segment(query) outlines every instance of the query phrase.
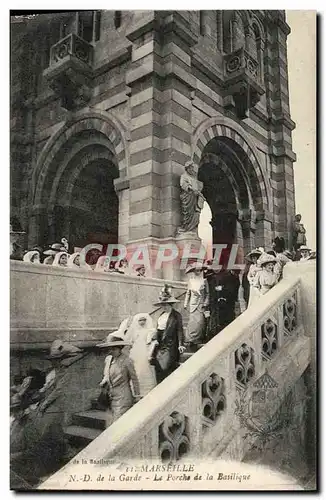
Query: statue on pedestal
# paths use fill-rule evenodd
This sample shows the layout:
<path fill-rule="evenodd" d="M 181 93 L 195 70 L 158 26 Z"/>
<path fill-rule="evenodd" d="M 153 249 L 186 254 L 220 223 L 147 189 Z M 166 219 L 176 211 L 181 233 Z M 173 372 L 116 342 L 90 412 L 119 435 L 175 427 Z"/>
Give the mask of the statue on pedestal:
<path fill-rule="evenodd" d="M 295 217 L 293 229 L 293 245 L 295 252 L 299 249 L 301 245 L 306 245 L 306 235 L 305 237 L 306 231 L 304 226 L 301 222 L 301 215 L 297 214 Z"/>
<path fill-rule="evenodd" d="M 180 178 L 180 185 L 181 191 L 180 195 L 181 205 L 181 225 L 178 231 L 179 233 L 192 232 L 196 232 L 199 223 L 200 215 L 205 199 L 201 192 L 201 183 L 197 180 L 196 173 L 196 168 L 193 161 L 188 161 L 185 165 L 185 171 Z"/>

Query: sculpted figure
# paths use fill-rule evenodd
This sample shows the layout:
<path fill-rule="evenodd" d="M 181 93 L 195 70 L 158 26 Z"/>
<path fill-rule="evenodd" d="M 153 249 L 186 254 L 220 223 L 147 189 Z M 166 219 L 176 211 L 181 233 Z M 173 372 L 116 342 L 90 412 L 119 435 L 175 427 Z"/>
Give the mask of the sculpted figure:
<path fill-rule="evenodd" d="M 188 161 L 185 165 L 185 171 L 180 178 L 180 184 L 181 192 L 180 196 L 181 204 L 181 227 L 179 228 L 179 232 L 195 232 L 198 226 L 200 215 L 205 199 L 201 192 L 198 181 L 196 177 L 195 165 L 194 165 L 193 161 Z"/>
<path fill-rule="evenodd" d="M 293 242 L 294 250 L 298 250 L 301 245 L 306 245 L 306 231 L 303 224 L 301 222 L 301 215 L 297 214 L 295 217 L 293 229 Z"/>

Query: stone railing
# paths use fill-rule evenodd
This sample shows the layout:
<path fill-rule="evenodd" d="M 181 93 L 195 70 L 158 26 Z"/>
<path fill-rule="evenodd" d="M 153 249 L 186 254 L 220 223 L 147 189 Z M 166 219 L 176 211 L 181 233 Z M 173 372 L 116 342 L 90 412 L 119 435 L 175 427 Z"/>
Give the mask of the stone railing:
<path fill-rule="evenodd" d="M 115 330 L 124 318 L 137 313 L 152 312 L 154 308 L 153 302 L 157 300 L 160 291 L 164 284 L 164 280 L 144 277 L 132 277 L 116 273 L 110 273 L 90 271 L 75 271 L 74 269 L 26 263 L 12 260 L 10 264 L 11 324 L 11 349 L 47 348 L 54 339 L 62 335 L 81 346 L 93 345 L 110 331 Z M 176 296 L 181 295 L 186 289 L 186 282 L 172 282 Z"/>
<path fill-rule="evenodd" d="M 254 394 L 271 381 L 273 396 L 268 403 L 268 415 L 273 415 L 286 395 L 300 378 L 310 362 L 310 340 L 304 333 L 300 292 L 301 285 L 300 274 L 281 282 L 259 300 L 259 306 L 247 310 L 174 372 L 91 443 L 69 463 L 39 487 L 43 489 L 68 488 L 69 476 L 77 471 L 75 464 L 91 458 L 94 462 L 107 459 L 148 459 L 164 461 L 177 460 L 184 457 L 217 456 L 241 460 L 247 451 L 243 425 L 244 414 L 240 410 L 243 400 L 250 402 Z"/>
<path fill-rule="evenodd" d="M 71 33 L 51 47 L 50 56 L 50 65 L 62 60 L 68 56 L 74 56 L 78 59 L 91 66 L 93 59 L 93 46 L 75 34 Z"/>

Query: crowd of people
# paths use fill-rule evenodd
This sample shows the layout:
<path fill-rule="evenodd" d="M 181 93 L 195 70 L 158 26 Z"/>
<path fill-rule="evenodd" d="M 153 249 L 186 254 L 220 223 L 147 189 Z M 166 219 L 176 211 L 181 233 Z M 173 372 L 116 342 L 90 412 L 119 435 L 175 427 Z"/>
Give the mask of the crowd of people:
<path fill-rule="evenodd" d="M 10 259 L 15 260 L 21 260 L 33 264 L 38 264 L 51 265 L 57 267 L 71 268 L 75 270 L 102 272 L 111 272 L 123 274 L 130 276 L 146 277 L 146 270 L 145 266 L 141 264 L 134 266 L 130 266 L 126 258 L 113 262 L 105 255 L 95 249 L 90 251 L 90 263 L 86 263 L 85 256 L 80 252 L 74 252 L 70 255 L 67 248 L 69 248 L 68 241 L 63 237 L 60 243 L 53 243 L 48 249 L 44 250 L 38 245 L 24 252 L 21 248 L 15 241 L 11 242 L 10 253 Z M 13 232 L 11 227 L 11 235 L 18 235 L 23 233 Z"/>
<path fill-rule="evenodd" d="M 306 245 L 301 245 L 297 253 L 284 249 L 284 242 L 278 237 L 271 249 L 257 248 L 247 253 L 245 269 L 241 276 L 239 271 L 230 269 L 224 265 L 220 271 L 213 268 L 212 262 L 192 262 L 186 270 L 187 286 L 183 303 L 173 295 L 173 286 L 165 284 L 153 306 L 161 312 L 155 324 L 150 313 L 139 313 L 125 318 L 115 332 L 109 333 L 105 339 L 96 346 L 104 355 L 103 377 L 99 382 L 98 408 L 107 411 L 109 425 L 117 419 L 180 366 L 181 356 L 184 352 L 195 352 L 233 321 L 237 314 L 236 305 L 239 301 L 239 288 L 242 283 L 244 301 L 249 308 L 282 279 L 284 265 L 292 260 L 306 261 L 317 257 Z M 51 364 L 47 372 L 31 369 L 20 380 L 16 380 L 11 389 L 11 449 L 16 464 L 29 463 L 35 468 L 35 457 L 42 456 L 42 463 L 37 465 L 39 474 L 40 470 L 49 471 L 47 461 L 53 465 L 54 456 L 62 457 L 64 446 L 62 395 L 67 381 L 66 360 L 83 354 L 82 350 L 60 340 L 55 340 L 51 346 L 48 358 Z M 90 265 L 83 262 L 79 253 L 68 254 L 67 243 L 64 238 L 60 244 L 56 243 L 43 253 L 46 261 L 42 264 L 82 268 Z M 39 263 L 41 259 L 40 249 L 33 248 L 22 257 L 26 262 Z M 128 261 L 123 260 L 115 264 L 111 272 L 129 273 Z M 181 313 L 174 308 L 178 303 L 189 311 L 189 319 L 185 329 Z M 97 272 L 106 267 L 106 256 L 100 256 L 93 269 Z M 34 456 L 31 460 L 26 459 L 26 453 Z"/>

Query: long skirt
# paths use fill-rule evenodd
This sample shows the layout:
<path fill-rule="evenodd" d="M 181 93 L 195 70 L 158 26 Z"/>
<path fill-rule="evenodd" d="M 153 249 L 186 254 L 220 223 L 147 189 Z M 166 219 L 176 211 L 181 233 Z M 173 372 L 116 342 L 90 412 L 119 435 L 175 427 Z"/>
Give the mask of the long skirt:
<path fill-rule="evenodd" d="M 133 346 L 130 351 L 129 357 L 133 361 L 135 369 L 139 383 L 140 391 L 140 395 L 143 397 L 155 387 L 156 383 L 155 370 L 153 366 L 149 364 L 148 357 L 148 347 L 145 339 L 140 338 L 135 341 Z"/>
<path fill-rule="evenodd" d="M 250 292 L 249 299 L 248 308 L 255 304 L 260 297 L 261 295 L 260 290 L 256 287 L 250 286 Z"/>
<path fill-rule="evenodd" d="M 203 313 L 197 309 L 195 311 L 190 313 L 188 325 L 186 331 L 185 338 L 185 342 L 188 343 L 198 344 L 202 342 L 205 330 L 205 317 Z"/>
<path fill-rule="evenodd" d="M 119 385 L 109 389 L 108 395 L 110 403 L 106 423 L 106 428 L 110 425 L 124 414 L 128 410 L 133 406 L 134 400 L 129 382 L 124 381 Z"/>

